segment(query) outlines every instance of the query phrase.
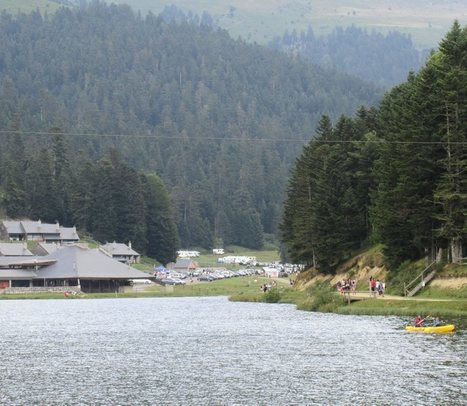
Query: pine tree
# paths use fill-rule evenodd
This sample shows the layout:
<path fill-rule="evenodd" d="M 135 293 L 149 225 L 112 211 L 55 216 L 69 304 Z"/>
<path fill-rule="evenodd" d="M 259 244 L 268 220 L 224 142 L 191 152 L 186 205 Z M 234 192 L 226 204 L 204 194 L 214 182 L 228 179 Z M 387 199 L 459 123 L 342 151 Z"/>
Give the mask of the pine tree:
<path fill-rule="evenodd" d="M 55 127 L 49 130 L 49 132 L 54 133 L 52 144 L 53 166 L 53 176 L 56 187 L 57 199 L 57 206 L 56 219 L 62 224 L 68 224 L 71 222 L 70 203 L 70 190 L 75 181 L 71 171 L 69 161 L 62 129 Z"/>
<path fill-rule="evenodd" d="M 53 174 L 53 163 L 52 158 L 47 150 L 43 149 L 36 158 L 32 159 L 26 174 L 26 189 L 28 192 L 28 205 L 30 209 L 29 216 L 34 219 L 40 219 L 45 222 L 57 222 L 58 205 L 57 192 Z"/>
<path fill-rule="evenodd" d="M 461 29 L 459 24 L 456 20 L 451 30 L 440 44 L 439 55 L 432 59 L 428 69 L 433 69 L 436 73 L 436 82 L 438 91 L 433 95 L 436 99 L 440 119 L 436 131 L 442 141 L 445 154 L 441 162 L 443 173 L 440 178 L 435 191 L 435 201 L 442 209 L 441 213 L 435 216 L 439 221 L 438 236 L 446 240 L 449 248 L 449 260 L 453 262 L 460 262 L 463 256 L 463 241 L 467 234 L 467 149 L 465 144 L 467 137 L 467 28 Z"/>
<path fill-rule="evenodd" d="M 113 167 L 108 160 L 102 159 L 97 165 L 94 175 L 92 187 L 92 200 L 90 218 L 91 220 L 90 229 L 95 239 L 102 243 L 113 241 L 117 239 L 116 227 L 117 223 L 117 218 L 114 199 L 113 199 L 115 186 L 114 181 Z"/>
<path fill-rule="evenodd" d="M 143 175 L 141 180 L 144 192 L 146 224 L 147 255 L 158 260 L 161 263 L 165 265 L 169 262 L 176 260 L 176 252 L 179 247 L 179 243 L 176 226 L 173 217 L 172 209 L 168 193 L 161 179 L 152 173 L 147 175 Z"/>

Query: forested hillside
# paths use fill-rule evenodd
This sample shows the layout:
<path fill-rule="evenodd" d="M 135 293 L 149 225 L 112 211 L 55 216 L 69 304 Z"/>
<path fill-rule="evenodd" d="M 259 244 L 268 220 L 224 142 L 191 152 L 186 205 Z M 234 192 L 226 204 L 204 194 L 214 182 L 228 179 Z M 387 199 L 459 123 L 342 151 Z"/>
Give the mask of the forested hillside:
<path fill-rule="evenodd" d="M 408 75 L 412 71 L 418 71 L 430 50 L 419 51 L 412 42 L 410 36 L 394 31 L 384 35 L 374 31 L 368 32 L 364 29 L 354 26 L 344 29 L 340 26 L 336 27 L 330 34 L 318 36 L 310 25 L 307 31 L 298 33 L 294 30 L 290 33 L 286 32 L 281 36 L 277 36 L 267 45 L 272 49 L 284 51 L 293 58 L 300 56 L 312 63 L 330 69 L 352 75 L 366 81 L 370 81 L 379 86 L 389 88 L 406 80 Z M 201 16 L 187 13 L 172 5 L 165 8 L 159 15 L 167 21 L 186 22 L 211 26 L 215 25 L 215 19 L 207 13 L 203 13 Z"/>
<path fill-rule="evenodd" d="M 131 241 L 137 250 L 152 257 L 165 264 L 175 259 L 179 243 L 168 192 L 160 178 L 153 174 L 141 174 L 123 162 L 117 151 L 113 150 L 104 158 L 94 163 L 88 161 L 78 168 L 72 168 L 67 143 L 59 128 L 55 128 L 50 131 L 54 134 L 50 145 L 44 145 L 34 153 L 25 154 L 24 150 L 26 138 L 21 133 L 3 134 L 1 163 L 3 190 L 1 198 L 3 209 L 7 216 L 14 219 L 29 218 L 76 225 L 81 232 L 87 232 L 100 242 L 119 241 L 124 242 Z"/>
<path fill-rule="evenodd" d="M 275 233 L 280 216 L 284 189 L 290 166 L 304 142 L 310 138 L 322 113 L 336 119 L 341 113 L 352 114 L 361 105 L 373 105 L 380 97 L 377 89 L 351 77 L 324 70 L 260 47 L 233 40 L 225 32 L 200 25 L 167 23 L 151 14 L 143 18 L 124 6 L 110 6 L 96 2 L 85 7 L 63 9 L 46 18 L 38 13 L 13 17 L 7 14 L 0 15 L 0 127 L 2 140 L 11 131 L 23 133 L 25 160 L 20 172 L 26 177 L 30 157 L 37 157 L 42 148 L 51 148 L 50 128 L 60 128 L 70 149 L 70 166 L 74 172 L 80 171 L 87 162 L 99 159 L 115 146 L 120 152 L 123 160 L 136 169 L 157 173 L 164 181 L 172 197 L 178 230 L 183 245 L 210 247 L 215 239 L 251 247 L 261 247 L 264 233 Z M 0 143 L 1 163 L 5 162 L 5 141 Z M 4 189 L 7 179 L 2 169 L 0 181 Z"/>
<path fill-rule="evenodd" d="M 353 26 L 347 28 L 337 27 L 330 34 L 317 36 L 310 25 L 306 32 L 287 32 L 281 37 L 277 37 L 269 44 L 272 48 L 285 51 L 293 56 L 300 55 L 315 64 L 345 72 L 388 88 L 406 80 L 409 72 L 419 70 L 426 55 L 415 47 L 410 37 L 395 31 L 385 35 L 373 31 L 369 33 L 364 29 Z"/>
<path fill-rule="evenodd" d="M 421 71 L 390 91 L 377 109 L 361 109 L 354 118 L 342 117 L 334 125 L 326 115 L 321 120 L 314 139 L 303 149 L 290 178 L 281 230 L 292 260 L 312 264 L 326 272 L 333 272 L 338 264 L 349 257 L 368 242 L 383 243 L 387 265 L 396 270 L 405 261 L 427 257 L 431 260 L 442 258 L 448 262 L 461 262 L 466 255 L 467 221 L 467 27 L 463 28 L 456 22 Z"/>

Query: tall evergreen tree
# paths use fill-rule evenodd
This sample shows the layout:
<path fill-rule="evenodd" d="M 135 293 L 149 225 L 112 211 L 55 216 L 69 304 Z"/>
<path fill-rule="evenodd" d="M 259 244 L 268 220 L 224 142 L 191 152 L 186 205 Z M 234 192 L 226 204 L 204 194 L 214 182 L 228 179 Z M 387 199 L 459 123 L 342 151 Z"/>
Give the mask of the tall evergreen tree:
<path fill-rule="evenodd" d="M 71 170 L 62 129 L 55 127 L 49 130 L 49 132 L 54 133 L 52 144 L 53 166 L 53 176 L 56 187 L 57 201 L 57 211 L 56 215 L 57 219 L 60 223 L 69 225 L 71 221 L 70 204 L 70 193 L 71 185 L 74 184 L 75 180 Z"/>
<path fill-rule="evenodd" d="M 450 246 L 450 260 L 458 260 L 463 254 L 462 240 L 465 236 L 466 189 L 465 150 L 466 130 L 465 126 L 466 108 L 466 87 L 467 79 L 465 65 L 466 44 L 465 33 L 456 22 L 438 50 L 432 55 L 425 68 L 417 75 L 412 75 L 406 83 L 392 90 L 384 99 L 380 107 L 378 135 L 391 143 L 381 148 L 381 157 L 376 166 L 377 185 L 373 197 L 373 223 L 380 239 L 385 245 L 385 253 L 391 265 L 396 266 L 406 259 L 413 259 L 427 256 L 434 260 L 439 248 Z"/>
<path fill-rule="evenodd" d="M 439 223 L 438 236 L 445 240 L 449 248 L 449 260 L 453 262 L 459 262 L 463 259 L 464 247 L 463 241 L 467 233 L 467 80 L 467 28 L 462 29 L 456 20 L 451 30 L 440 44 L 439 55 L 431 60 L 427 68 L 435 72 L 436 78 L 437 92 L 431 96 L 437 100 L 434 110 L 440 118 L 434 130 L 442 141 L 445 154 L 441 161 L 442 173 L 434 193 L 435 201 L 441 208 L 441 213 L 435 215 Z"/>
<path fill-rule="evenodd" d="M 179 247 L 179 242 L 175 223 L 173 217 L 172 208 L 167 190 L 160 178 L 153 174 L 142 175 L 142 182 L 144 194 L 145 206 L 145 216 L 147 248 L 146 251 L 147 255 L 156 259 L 164 265 L 176 259 L 176 252 Z"/>
<path fill-rule="evenodd" d="M 95 239 L 103 243 L 112 241 L 117 239 L 116 227 L 118 222 L 114 199 L 115 189 L 113 167 L 109 160 L 103 159 L 97 165 L 94 175 L 92 190 L 92 200 L 90 217 L 91 219 L 90 230 Z"/>
<path fill-rule="evenodd" d="M 54 222 L 58 221 L 57 217 L 59 204 L 58 205 L 57 191 L 53 174 L 53 163 L 51 155 L 47 150 L 43 149 L 36 157 L 31 159 L 26 175 L 26 186 L 28 193 L 28 205 L 30 209 L 30 217 L 34 219 L 40 219 L 45 222 Z"/>

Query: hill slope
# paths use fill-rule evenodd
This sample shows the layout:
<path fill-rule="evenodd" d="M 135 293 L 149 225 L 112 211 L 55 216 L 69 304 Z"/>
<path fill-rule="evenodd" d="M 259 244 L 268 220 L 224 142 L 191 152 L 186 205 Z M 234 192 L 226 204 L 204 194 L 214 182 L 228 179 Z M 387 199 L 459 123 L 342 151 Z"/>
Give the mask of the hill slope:
<path fill-rule="evenodd" d="M 15 13 L 19 12 L 28 13 L 34 11 L 38 9 L 42 12 L 53 13 L 61 6 L 61 1 L 45 0 L 0 0 L 0 10 L 4 10 L 8 12 Z"/>
<path fill-rule="evenodd" d="M 353 78 L 311 66 L 258 46 L 232 40 L 225 31 L 216 31 L 204 26 L 169 24 L 151 15 L 143 18 L 137 16 L 127 7 L 95 3 L 84 9 L 63 9 L 45 20 L 39 13 L 17 17 L 2 15 L 0 22 L 0 128 L 47 132 L 55 126 L 66 132 L 76 167 L 88 160 L 97 160 L 112 147 L 118 147 L 126 160 L 139 169 L 154 171 L 161 175 L 171 191 L 176 211 L 178 227 L 184 245 L 210 246 L 215 236 L 226 242 L 252 247 L 262 246 L 263 232 L 274 233 L 279 216 L 288 169 L 299 149 L 312 135 L 319 117 L 324 113 L 333 117 L 354 112 L 361 104 L 370 105 L 378 102 L 379 90 Z M 41 137 L 28 136 L 26 149 L 32 153 L 50 145 L 50 139 L 44 133 Z"/>
<path fill-rule="evenodd" d="M 317 34 L 327 34 L 337 26 L 347 27 L 353 25 L 384 33 L 396 30 L 411 35 L 417 45 L 422 48 L 433 48 L 449 29 L 454 19 L 459 19 L 461 23 L 467 22 L 467 3 L 454 0 L 436 0 L 428 2 L 421 0 L 400 0 L 396 2 L 392 0 L 353 0 L 344 2 L 335 0 L 296 0 L 252 1 L 237 0 L 201 1 L 195 2 L 188 0 L 116 0 L 117 3 L 129 4 L 136 9 L 159 13 L 167 5 L 173 4 L 182 9 L 200 14 L 205 11 L 211 14 L 218 25 L 226 29 L 235 37 L 239 36 L 260 43 L 268 43 L 274 36 L 281 35 L 286 31 L 306 31 L 310 24 Z"/>

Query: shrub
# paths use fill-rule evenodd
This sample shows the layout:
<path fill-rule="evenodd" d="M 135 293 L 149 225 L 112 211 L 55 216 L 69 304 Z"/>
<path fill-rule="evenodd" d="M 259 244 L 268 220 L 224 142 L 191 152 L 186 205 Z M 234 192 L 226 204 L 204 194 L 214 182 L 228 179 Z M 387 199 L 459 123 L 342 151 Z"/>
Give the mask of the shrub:
<path fill-rule="evenodd" d="M 308 294 L 311 301 L 307 301 L 306 308 L 312 311 L 331 312 L 335 311 L 338 307 L 342 306 L 342 299 L 333 287 L 326 282 L 322 282 L 314 286 L 308 290 Z"/>
<path fill-rule="evenodd" d="M 264 301 L 267 303 L 277 303 L 280 301 L 281 297 L 281 295 L 278 289 L 277 288 L 273 288 L 265 293 L 264 296 Z"/>

